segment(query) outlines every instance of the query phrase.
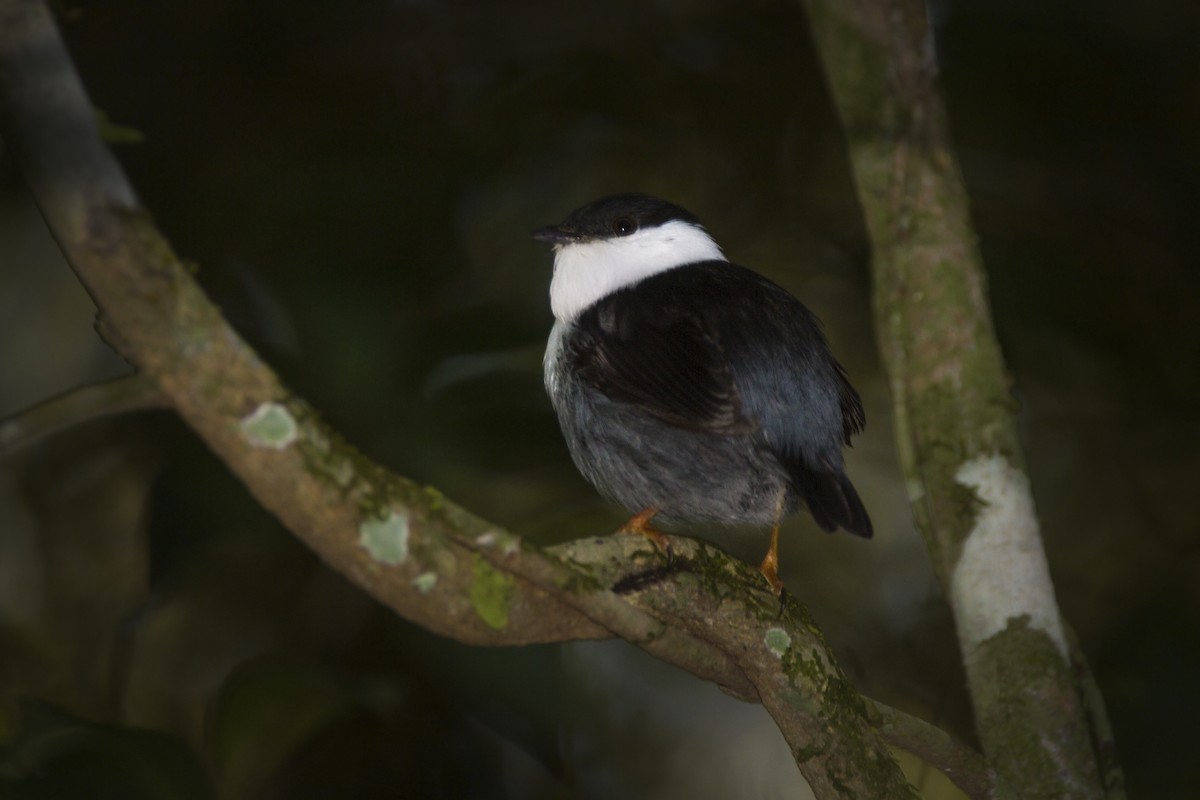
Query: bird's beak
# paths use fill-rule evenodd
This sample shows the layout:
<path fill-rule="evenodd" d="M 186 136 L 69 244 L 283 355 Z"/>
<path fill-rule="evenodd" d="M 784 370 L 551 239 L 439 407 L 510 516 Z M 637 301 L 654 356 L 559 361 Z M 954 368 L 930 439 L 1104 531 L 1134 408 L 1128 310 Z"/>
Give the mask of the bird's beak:
<path fill-rule="evenodd" d="M 581 238 L 580 234 L 565 230 L 558 226 L 552 225 L 537 229 L 533 234 L 533 238 L 536 240 L 549 243 L 556 245 L 561 245 L 579 241 Z"/>

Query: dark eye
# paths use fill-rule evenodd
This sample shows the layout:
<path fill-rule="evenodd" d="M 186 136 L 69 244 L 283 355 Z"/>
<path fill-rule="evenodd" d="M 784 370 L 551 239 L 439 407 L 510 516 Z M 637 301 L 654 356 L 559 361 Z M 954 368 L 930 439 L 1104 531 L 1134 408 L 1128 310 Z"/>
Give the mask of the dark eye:
<path fill-rule="evenodd" d="M 637 226 L 634 220 L 627 216 L 622 216 L 614 219 L 611 225 L 611 229 L 613 233 L 619 236 L 626 236 L 631 234 L 637 230 Z"/>

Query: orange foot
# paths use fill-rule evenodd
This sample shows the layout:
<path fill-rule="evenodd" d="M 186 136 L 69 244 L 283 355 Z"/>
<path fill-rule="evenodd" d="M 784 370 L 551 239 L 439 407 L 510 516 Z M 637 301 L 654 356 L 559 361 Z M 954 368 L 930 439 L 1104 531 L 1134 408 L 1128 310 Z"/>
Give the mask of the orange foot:
<path fill-rule="evenodd" d="M 651 541 L 659 551 L 666 555 L 669 562 L 673 557 L 673 552 L 669 537 L 651 524 L 651 519 L 659 512 L 654 508 L 648 508 L 634 516 L 615 532 L 616 535 L 623 535 L 634 534 L 643 536 Z"/>

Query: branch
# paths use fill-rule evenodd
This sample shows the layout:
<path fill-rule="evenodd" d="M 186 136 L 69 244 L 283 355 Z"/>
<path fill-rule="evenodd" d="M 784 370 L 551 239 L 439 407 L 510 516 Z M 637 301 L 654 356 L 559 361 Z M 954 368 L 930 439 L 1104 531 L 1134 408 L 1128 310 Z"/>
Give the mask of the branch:
<path fill-rule="evenodd" d="M 91 108 L 42 1 L 0 0 L 0 131 L 58 243 L 101 311 L 107 337 L 148 379 L 259 501 L 329 564 L 397 613 L 430 630 L 466 643 L 504 645 L 621 636 L 658 657 L 723 686 L 737 696 L 761 701 L 779 725 L 816 797 L 905 797 L 913 794 L 871 723 L 865 703 L 837 667 L 820 633 L 803 608 L 793 602 L 783 610 L 753 569 L 700 542 L 674 540 L 675 564 L 666 567 L 645 543 L 624 538 L 587 540 L 543 551 L 460 508 L 435 491 L 389 473 L 343 442 L 305 402 L 291 394 L 221 316 L 155 228 L 97 133 Z"/>
<path fill-rule="evenodd" d="M 975 800 L 993 797 L 995 777 L 982 755 L 973 749 L 965 746 L 944 731 L 917 718 L 878 702 L 872 701 L 876 715 L 874 722 L 884 740 L 924 760 L 927 764 L 934 765 L 969 797 Z"/>
<path fill-rule="evenodd" d="M 133 374 L 81 387 L 62 393 L 18 414 L 0 420 L 0 459 L 51 435 L 91 420 L 132 411 L 169 407 L 169 403 L 153 382 L 138 374 Z"/>
<path fill-rule="evenodd" d="M 847 137 L 858 196 L 872 241 L 877 329 L 893 393 L 899 453 L 911 492 L 913 512 L 946 595 L 951 601 L 980 737 L 1004 797 L 1100 797 L 1104 791 L 1050 578 L 1013 416 L 1014 403 L 990 316 L 985 275 L 969 217 L 966 191 L 951 145 L 945 113 L 935 85 L 934 47 L 923 0 L 804 0 L 831 94 Z"/>

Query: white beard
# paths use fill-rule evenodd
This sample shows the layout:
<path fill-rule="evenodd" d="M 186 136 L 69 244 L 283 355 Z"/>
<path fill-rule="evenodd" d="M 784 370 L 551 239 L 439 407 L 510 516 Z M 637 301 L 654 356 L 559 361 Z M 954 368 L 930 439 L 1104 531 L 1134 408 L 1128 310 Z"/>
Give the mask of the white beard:
<path fill-rule="evenodd" d="M 558 321 L 569 322 L 594 303 L 614 292 L 633 285 L 648 277 L 679 266 L 702 261 L 726 260 L 719 247 L 700 225 L 674 220 L 659 226 L 640 230 L 628 236 L 556 245 L 554 271 L 550 289 L 552 311 Z"/>

